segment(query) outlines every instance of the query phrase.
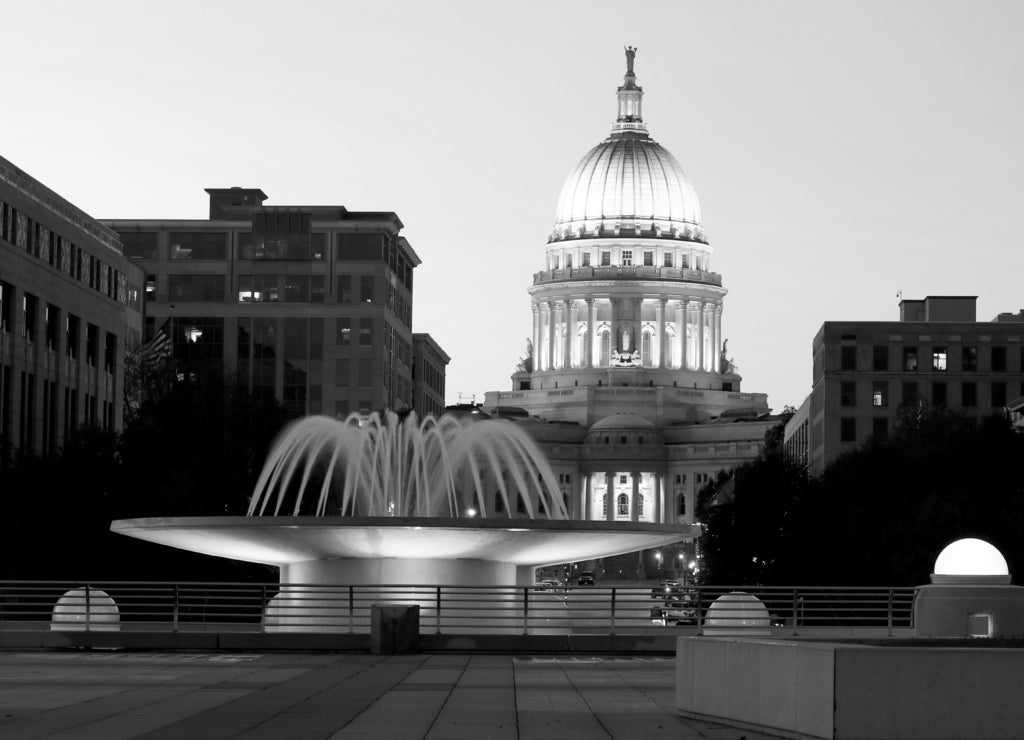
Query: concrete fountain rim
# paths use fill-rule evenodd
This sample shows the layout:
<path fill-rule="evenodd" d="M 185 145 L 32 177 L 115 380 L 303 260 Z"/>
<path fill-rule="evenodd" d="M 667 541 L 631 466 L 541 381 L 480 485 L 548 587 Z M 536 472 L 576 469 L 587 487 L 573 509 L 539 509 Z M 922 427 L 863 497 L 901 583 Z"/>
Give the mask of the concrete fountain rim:
<path fill-rule="evenodd" d="M 162 517 L 114 520 L 110 531 L 152 542 L 220 557 L 276 565 L 337 558 L 435 557 L 439 559 L 473 559 L 533 565 L 586 560 L 667 545 L 699 535 L 700 525 L 541 519 L 413 517 L 288 516 L 215 516 L 207 517 Z M 430 536 L 428 549 L 423 538 L 425 529 Z"/>

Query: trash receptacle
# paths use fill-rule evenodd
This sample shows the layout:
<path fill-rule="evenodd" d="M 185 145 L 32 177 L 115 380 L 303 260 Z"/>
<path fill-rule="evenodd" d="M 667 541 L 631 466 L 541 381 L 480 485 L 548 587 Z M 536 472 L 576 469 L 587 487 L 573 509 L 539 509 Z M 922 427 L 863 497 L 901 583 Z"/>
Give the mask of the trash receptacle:
<path fill-rule="evenodd" d="M 395 604 L 373 604 L 371 608 L 371 622 L 370 653 L 375 654 L 405 654 L 419 652 L 419 605 Z"/>

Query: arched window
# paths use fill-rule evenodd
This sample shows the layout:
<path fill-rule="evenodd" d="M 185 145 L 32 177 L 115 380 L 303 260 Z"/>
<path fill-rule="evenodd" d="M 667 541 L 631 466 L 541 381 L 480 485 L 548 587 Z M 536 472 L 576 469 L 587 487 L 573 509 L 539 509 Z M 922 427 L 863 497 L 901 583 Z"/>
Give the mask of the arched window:
<path fill-rule="evenodd" d="M 604 368 L 610 364 L 611 346 L 611 334 L 609 329 L 605 327 L 600 330 L 600 348 L 599 365 Z"/>
<path fill-rule="evenodd" d="M 642 494 L 638 494 L 638 516 L 642 517 L 644 514 L 644 497 Z"/>
<path fill-rule="evenodd" d="M 686 494 L 679 494 L 677 498 L 677 516 L 686 516 Z"/>
<path fill-rule="evenodd" d="M 618 516 L 629 516 L 629 497 L 625 494 L 620 494 L 617 499 L 617 512 Z"/>
<path fill-rule="evenodd" d="M 666 366 L 673 367 L 678 367 L 679 361 L 676 345 L 674 338 L 674 330 L 671 325 L 666 323 L 665 332 L 663 339 L 663 354 Z"/>
<path fill-rule="evenodd" d="M 586 324 L 581 324 L 577 331 L 577 338 L 576 342 L 577 348 L 574 367 L 587 367 L 587 338 L 588 328 Z"/>
<path fill-rule="evenodd" d="M 653 364 L 653 345 L 651 332 L 644 330 L 641 342 L 641 360 L 644 367 L 651 367 Z"/>
<path fill-rule="evenodd" d="M 602 503 L 603 517 L 607 519 L 608 511 L 608 497 L 606 493 L 602 497 Z"/>

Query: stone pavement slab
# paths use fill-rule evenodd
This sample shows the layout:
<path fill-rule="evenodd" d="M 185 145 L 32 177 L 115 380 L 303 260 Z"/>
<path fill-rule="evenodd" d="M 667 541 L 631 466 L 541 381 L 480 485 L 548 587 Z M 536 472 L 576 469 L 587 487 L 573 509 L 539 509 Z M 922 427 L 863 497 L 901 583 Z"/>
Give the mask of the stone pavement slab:
<path fill-rule="evenodd" d="M 755 740 L 771 736 L 677 716 L 674 707 L 674 659 L 646 656 L 633 658 L 558 656 L 458 655 L 373 656 L 364 654 L 252 654 L 97 651 L 0 652 L 0 736 L 7 740 L 38 738 L 111 739 L 124 738 L 175 739 L 367 738 L 451 740 L 459 739 L 568 740 L 575 738 L 706 738 L 716 740 Z"/>

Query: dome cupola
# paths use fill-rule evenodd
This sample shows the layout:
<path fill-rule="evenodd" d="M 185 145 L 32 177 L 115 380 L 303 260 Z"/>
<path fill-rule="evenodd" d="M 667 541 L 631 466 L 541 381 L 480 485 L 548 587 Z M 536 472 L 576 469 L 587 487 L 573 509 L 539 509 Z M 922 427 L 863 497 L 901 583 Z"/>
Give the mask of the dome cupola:
<path fill-rule="evenodd" d="M 643 89 L 637 85 L 633 67 L 636 48 L 626 47 L 627 68 L 623 85 L 617 89 L 618 116 L 608 137 L 584 155 L 563 184 L 556 209 L 556 221 L 550 242 L 572 239 L 631 235 L 648 238 L 679 239 L 705 243 L 699 204 L 695 191 L 676 159 L 669 152 L 650 137 L 642 116 Z"/>

